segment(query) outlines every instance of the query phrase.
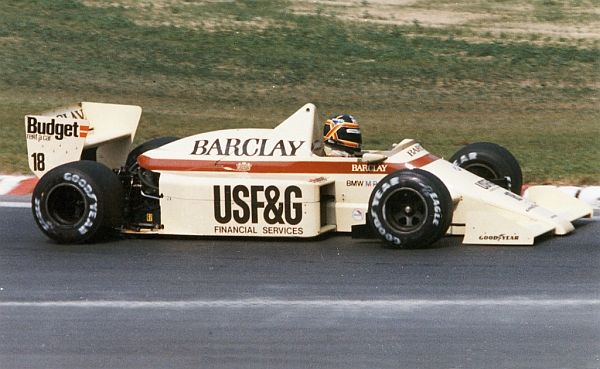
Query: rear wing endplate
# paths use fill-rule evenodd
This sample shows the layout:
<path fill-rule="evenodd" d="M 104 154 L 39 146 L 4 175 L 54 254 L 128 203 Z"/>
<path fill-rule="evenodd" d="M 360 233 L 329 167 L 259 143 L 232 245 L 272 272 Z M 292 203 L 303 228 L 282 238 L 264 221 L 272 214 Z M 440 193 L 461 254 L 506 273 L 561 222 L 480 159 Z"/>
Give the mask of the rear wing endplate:
<path fill-rule="evenodd" d="M 65 108 L 58 109 L 38 115 L 25 115 L 25 127 L 29 165 L 33 172 L 38 178 L 56 166 L 69 162 L 81 160 L 83 155 L 91 158 L 112 168 L 120 167 L 125 161 L 136 132 L 142 110 L 140 106 L 111 104 L 88 102 L 82 102 L 76 105 Z M 94 155 L 85 155 L 86 152 Z"/>

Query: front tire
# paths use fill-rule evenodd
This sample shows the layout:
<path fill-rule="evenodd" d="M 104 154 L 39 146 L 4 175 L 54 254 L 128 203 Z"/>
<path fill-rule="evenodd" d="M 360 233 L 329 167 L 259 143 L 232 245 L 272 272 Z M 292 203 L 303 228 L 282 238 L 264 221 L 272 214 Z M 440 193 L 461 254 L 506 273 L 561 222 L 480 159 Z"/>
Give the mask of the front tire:
<path fill-rule="evenodd" d="M 441 180 L 431 173 L 420 169 L 400 171 L 390 174 L 382 179 L 374 188 L 369 203 L 369 222 L 374 232 L 390 246 L 396 248 L 425 248 L 440 239 L 447 231 L 452 218 L 453 205 L 450 193 Z"/>
<path fill-rule="evenodd" d="M 488 142 L 479 142 L 465 146 L 454 154 L 449 160 L 451 162 L 458 166 L 508 190 L 520 195 L 523 181 L 521 168 L 516 158 L 505 148 L 499 145 Z"/>
<path fill-rule="evenodd" d="M 98 240 L 114 233 L 115 229 L 122 225 L 122 210 L 123 200 L 122 185 L 115 173 L 107 167 L 94 161 L 79 161 L 64 164 L 52 169 L 41 178 L 34 190 L 32 197 L 32 209 L 34 217 L 40 229 L 50 238 L 59 243 L 80 243 Z"/>

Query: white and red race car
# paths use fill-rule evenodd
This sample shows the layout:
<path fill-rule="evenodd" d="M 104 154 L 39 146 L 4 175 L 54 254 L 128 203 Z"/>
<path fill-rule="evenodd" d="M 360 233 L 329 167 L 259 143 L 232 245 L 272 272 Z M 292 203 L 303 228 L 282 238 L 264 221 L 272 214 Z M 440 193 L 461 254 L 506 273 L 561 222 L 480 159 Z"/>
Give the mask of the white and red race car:
<path fill-rule="evenodd" d="M 405 139 L 388 150 L 368 150 L 355 157 L 327 157 L 323 149 L 322 125 L 315 120 L 316 108 L 311 104 L 305 105 L 273 129 L 234 129 L 206 132 L 180 139 L 165 137 L 152 140 L 129 151 L 142 113 L 138 106 L 83 102 L 75 106 L 24 118 L 30 167 L 40 179 L 32 196 L 33 215 L 40 229 L 50 238 L 61 243 L 78 243 L 96 240 L 116 231 L 132 234 L 219 236 L 294 237 L 311 238 L 327 232 L 348 232 L 379 237 L 392 247 L 405 248 L 427 247 L 445 235 L 464 235 L 463 244 L 533 244 L 536 237 L 546 234 L 564 235 L 574 230 L 573 221 L 593 214 L 590 206 L 551 188 L 539 187 L 530 190 L 528 200 L 520 196 L 522 177 L 518 162 L 506 149 L 491 143 L 475 143 L 462 148 L 448 161 L 435 157 L 414 140 Z"/>

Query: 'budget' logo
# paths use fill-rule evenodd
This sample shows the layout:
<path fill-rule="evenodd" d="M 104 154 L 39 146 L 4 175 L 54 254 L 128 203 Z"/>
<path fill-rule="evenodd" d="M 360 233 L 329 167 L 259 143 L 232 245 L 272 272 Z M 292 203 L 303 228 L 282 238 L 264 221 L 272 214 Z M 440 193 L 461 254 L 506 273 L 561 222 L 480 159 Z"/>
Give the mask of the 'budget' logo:
<path fill-rule="evenodd" d="M 58 122 L 53 118 L 48 122 L 39 121 L 36 117 L 27 117 L 27 134 L 36 135 L 43 135 L 52 136 L 57 140 L 61 140 L 65 137 L 86 137 L 88 132 L 89 126 L 85 125 L 81 125 L 77 122 L 69 123 L 64 123 Z"/>

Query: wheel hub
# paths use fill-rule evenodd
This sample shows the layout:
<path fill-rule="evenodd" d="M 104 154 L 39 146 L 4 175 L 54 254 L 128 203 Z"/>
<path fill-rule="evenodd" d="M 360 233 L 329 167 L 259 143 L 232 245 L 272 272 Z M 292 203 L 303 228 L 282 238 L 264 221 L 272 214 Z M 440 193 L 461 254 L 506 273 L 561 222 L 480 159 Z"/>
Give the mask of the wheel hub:
<path fill-rule="evenodd" d="M 425 222 L 427 217 L 427 206 L 426 201 L 422 194 L 416 190 L 411 188 L 400 188 L 393 192 L 389 197 L 384 208 L 384 217 L 390 226 L 400 233 L 409 233 L 414 232 L 421 228 Z"/>
<path fill-rule="evenodd" d="M 69 183 L 63 183 L 52 188 L 48 193 L 47 202 L 46 200 L 47 213 L 52 220 L 57 224 L 61 226 L 72 226 L 80 222 L 83 218 L 87 204 L 86 196 L 80 189 L 79 187 Z"/>

